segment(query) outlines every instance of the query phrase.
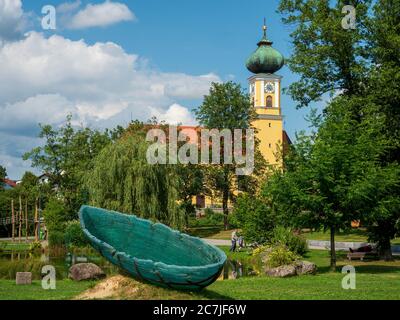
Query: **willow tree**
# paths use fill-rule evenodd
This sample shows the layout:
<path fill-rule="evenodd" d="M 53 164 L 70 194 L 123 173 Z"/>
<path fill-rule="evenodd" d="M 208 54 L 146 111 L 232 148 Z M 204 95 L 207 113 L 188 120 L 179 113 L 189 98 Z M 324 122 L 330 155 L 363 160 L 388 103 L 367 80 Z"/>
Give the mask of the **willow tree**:
<path fill-rule="evenodd" d="M 142 133 L 129 133 L 114 143 L 104 148 L 95 160 L 94 167 L 85 177 L 86 185 L 89 192 L 91 205 L 127 213 L 131 213 L 143 218 L 164 223 L 172 227 L 180 229 L 184 226 L 184 213 L 180 208 L 178 201 L 179 197 L 178 193 L 179 177 L 176 166 L 157 164 L 148 164 L 146 154 L 149 144 Z"/>

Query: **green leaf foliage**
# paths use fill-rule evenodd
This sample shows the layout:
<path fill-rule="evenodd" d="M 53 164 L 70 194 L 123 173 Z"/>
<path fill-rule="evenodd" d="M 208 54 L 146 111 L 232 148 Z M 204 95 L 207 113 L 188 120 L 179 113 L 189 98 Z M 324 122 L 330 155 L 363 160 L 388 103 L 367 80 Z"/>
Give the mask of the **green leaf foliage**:
<path fill-rule="evenodd" d="M 178 203 L 179 195 L 178 191 L 179 181 L 179 176 L 175 165 L 148 164 L 146 154 L 149 143 L 146 142 L 143 134 L 131 133 L 105 148 L 94 161 L 94 167 L 85 176 L 85 184 L 89 191 L 91 205 L 127 213 L 131 213 L 143 218 L 161 222 L 176 228 L 183 228 L 185 221 L 184 212 L 180 208 Z"/>

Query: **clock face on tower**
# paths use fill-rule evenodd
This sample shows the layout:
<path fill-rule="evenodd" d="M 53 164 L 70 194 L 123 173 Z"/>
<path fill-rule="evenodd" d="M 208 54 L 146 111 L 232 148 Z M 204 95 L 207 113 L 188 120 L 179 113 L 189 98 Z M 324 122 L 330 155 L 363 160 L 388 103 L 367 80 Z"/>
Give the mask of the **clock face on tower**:
<path fill-rule="evenodd" d="M 268 93 L 274 93 L 275 89 L 275 87 L 273 83 L 271 82 L 267 82 L 265 85 L 265 92 Z"/>

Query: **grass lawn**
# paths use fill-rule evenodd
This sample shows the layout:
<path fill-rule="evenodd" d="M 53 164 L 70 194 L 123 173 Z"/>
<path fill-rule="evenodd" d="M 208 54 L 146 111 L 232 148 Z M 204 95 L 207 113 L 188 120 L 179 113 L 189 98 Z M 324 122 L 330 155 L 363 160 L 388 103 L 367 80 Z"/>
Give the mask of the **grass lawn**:
<path fill-rule="evenodd" d="M 355 261 L 350 262 L 346 260 L 344 254 L 338 253 L 338 269 L 336 273 L 329 272 L 329 255 L 328 251 L 322 250 L 311 250 L 303 259 L 316 263 L 318 267 L 318 274 L 314 275 L 289 278 L 272 278 L 264 276 L 244 278 L 233 280 L 218 281 L 207 288 L 205 295 L 213 299 L 213 294 L 221 295 L 232 299 L 343 299 L 349 300 L 368 299 L 400 299 L 400 259 L 392 262 L 376 261 L 371 261 L 367 262 Z M 356 267 L 356 290 L 342 290 L 341 283 L 344 275 L 341 272 L 341 267 L 350 264 Z M 239 257 L 246 257 L 246 253 L 234 253 Z M 229 249 L 223 248 L 224 252 Z"/>
<path fill-rule="evenodd" d="M 15 280 L 4 280 L 0 279 L 0 300 L 67 300 L 71 299 L 80 293 L 94 286 L 96 282 L 76 282 L 68 279 L 56 281 L 56 290 L 44 290 L 41 285 L 41 281 L 33 281 L 32 285 L 18 286 L 15 284 Z"/>
<path fill-rule="evenodd" d="M 229 240 L 231 237 L 232 230 L 224 230 L 224 226 L 206 226 L 204 227 L 196 227 L 190 228 L 185 232 L 190 235 L 202 238 L 207 238 L 218 239 Z"/>
<path fill-rule="evenodd" d="M 367 242 L 367 235 L 365 229 L 353 229 L 355 230 L 344 232 L 340 232 L 335 235 L 335 241 L 340 242 Z M 330 241 L 330 233 L 328 232 L 317 231 L 315 232 L 305 231 L 307 232 L 303 232 L 303 236 L 308 240 L 323 240 Z M 400 238 L 396 238 L 391 241 L 392 245 L 400 245 Z"/>
<path fill-rule="evenodd" d="M 187 232 L 188 234 L 202 238 L 208 238 L 217 239 L 230 240 L 231 236 L 232 230 L 224 230 L 223 226 L 209 226 L 207 227 L 197 227 L 189 228 Z M 367 235 L 365 230 L 361 229 L 353 229 L 355 230 L 344 232 L 340 232 L 335 235 L 335 240 L 338 242 L 367 242 Z M 308 240 L 330 240 L 330 233 L 328 232 L 318 231 L 314 232 L 306 231 L 301 234 Z M 400 238 L 397 238 L 391 241 L 393 245 L 400 245 Z"/>
<path fill-rule="evenodd" d="M 201 292 L 197 293 L 189 293 L 160 288 L 138 282 L 129 278 L 122 278 L 122 285 L 110 296 L 105 296 L 100 298 L 113 299 L 169 299 L 173 300 L 186 299 L 320 299 L 343 299 L 347 300 L 384 299 L 400 299 L 400 259 L 391 262 L 377 261 L 347 261 L 342 253 L 338 253 L 338 269 L 336 273 L 329 272 L 329 252 L 324 250 L 311 250 L 303 259 L 317 263 L 319 274 L 289 278 L 272 278 L 263 275 L 232 280 L 217 281 Z M 56 290 L 43 290 L 38 280 L 31 286 L 16 286 L 13 280 L 0 280 L 0 300 L 7 299 L 72 299 L 88 289 L 94 290 L 95 282 L 74 282 L 70 280 L 58 280 Z M 355 266 L 356 272 L 356 290 L 345 290 L 340 286 L 344 276 L 341 272 L 341 267 L 348 264 Z M 230 258 L 244 260 L 252 257 L 245 252 L 228 253 L 229 247 L 222 247 Z M 97 285 L 101 286 L 102 282 Z"/>
<path fill-rule="evenodd" d="M 25 241 L 18 243 L 20 242 L 9 242 L 1 241 L 0 244 L 0 253 L 2 250 L 7 251 L 24 251 L 29 249 L 30 247 L 30 243 L 26 243 Z"/>

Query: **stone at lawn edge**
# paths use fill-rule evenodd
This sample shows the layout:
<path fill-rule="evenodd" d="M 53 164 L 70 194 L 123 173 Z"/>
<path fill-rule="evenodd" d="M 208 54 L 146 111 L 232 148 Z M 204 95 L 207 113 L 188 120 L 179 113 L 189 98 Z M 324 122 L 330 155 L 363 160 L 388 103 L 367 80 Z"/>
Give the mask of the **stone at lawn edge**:
<path fill-rule="evenodd" d="M 273 277 L 288 277 L 295 276 L 297 275 L 295 266 L 291 265 L 285 265 L 274 268 L 268 269 L 266 270 L 266 274 Z"/>
<path fill-rule="evenodd" d="M 105 277 L 105 272 L 104 274 L 103 270 L 96 265 L 92 263 L 80 263 L 73 265 L 69 270 L 69 278 L 70 278 L 75 281 L 90 280 L 95 280 L 100 279 Z"/>
<path fill-rule="evenodd" d="M 312 275 L 316 274 L 317 270 L 317 266 L 314 263 L 306 261 L 297 261 L 295 265 L 296 273 L 299 275 L 307 275 L 312 274 Z"/>
<path fill-rule="evenodd" d="M 17 272 L 16 275 L 16 285 L 28 285 L 32 284 L 32 273 L 30 272 Z"/>

